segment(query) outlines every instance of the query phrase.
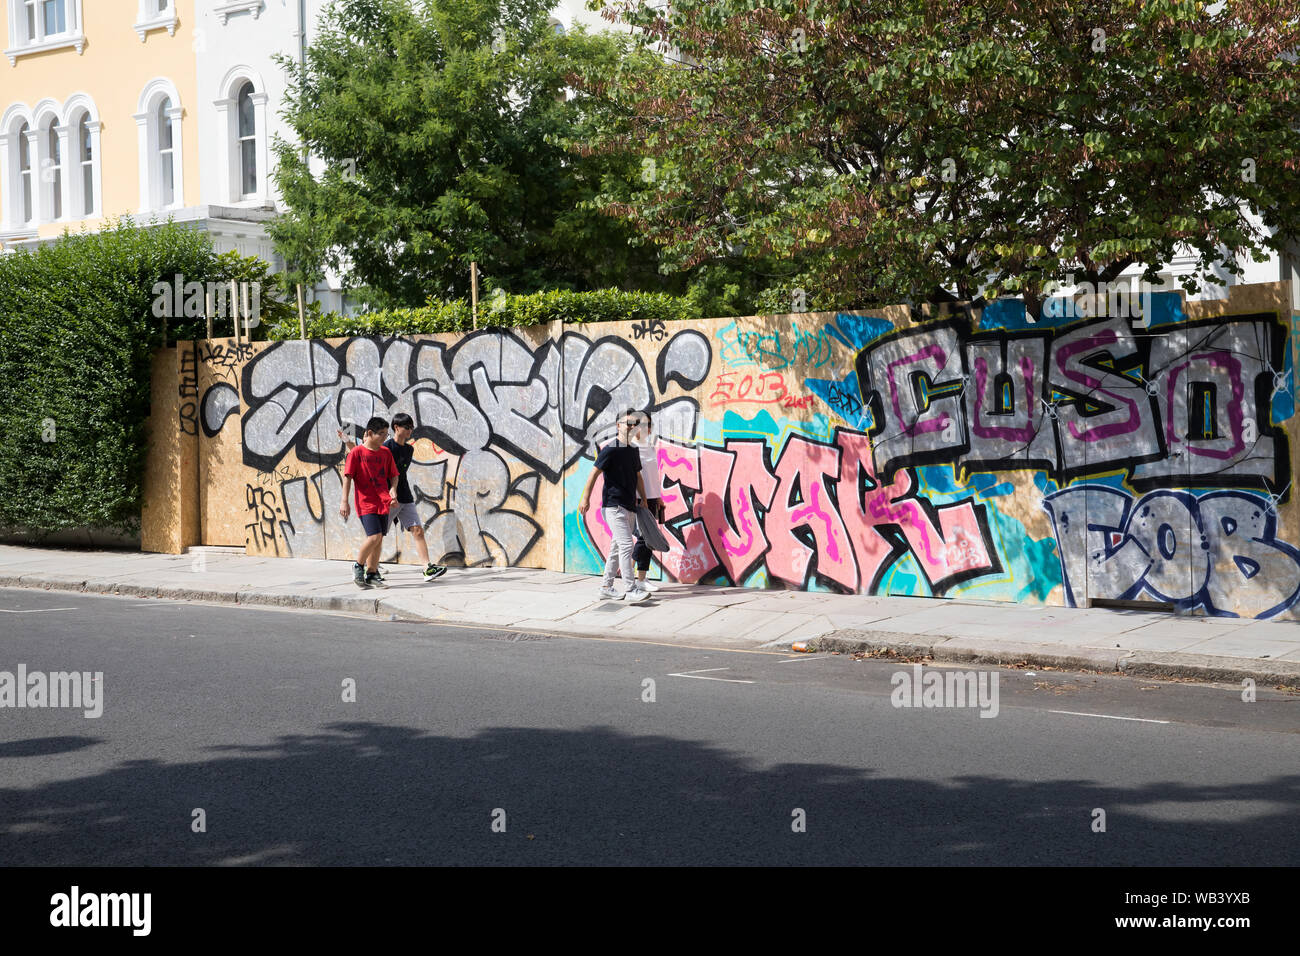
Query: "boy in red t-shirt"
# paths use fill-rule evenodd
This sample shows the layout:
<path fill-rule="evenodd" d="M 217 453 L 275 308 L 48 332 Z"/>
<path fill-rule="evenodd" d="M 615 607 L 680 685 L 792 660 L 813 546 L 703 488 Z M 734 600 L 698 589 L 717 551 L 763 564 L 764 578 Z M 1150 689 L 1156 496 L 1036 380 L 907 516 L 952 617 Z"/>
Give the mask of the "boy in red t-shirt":
<path fill-rule="evenodd" d="M 345 521 L 349 518 L 349 490 L 355 481 L 356 512 L 366 534 L 354 566 L 354 582 L 360 587 L 386 586 L 378 573 L 378 564 L 383 538 L 387 530 L 389 511 L 395 501 L 399 473 L 393 456 L 383 443 L 388 436 L 389 424 L 384 418 L 375 416 L 368 421 L 361 443 L 348 453 L 345 463 L 340 514 Z"/>

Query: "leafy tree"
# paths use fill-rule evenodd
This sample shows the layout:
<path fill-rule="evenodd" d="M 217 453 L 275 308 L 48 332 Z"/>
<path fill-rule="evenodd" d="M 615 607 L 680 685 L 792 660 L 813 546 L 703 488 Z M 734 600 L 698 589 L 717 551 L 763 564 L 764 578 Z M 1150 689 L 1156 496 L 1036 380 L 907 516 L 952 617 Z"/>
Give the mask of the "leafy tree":
<path fill-rule="evenodd" d="M 685 269 L 734 247 L 793 266 L 797 274 L 764 299 L 804 289 L 810 309 L 1022 293 L 1036 314 L 1049 281 L 1109 282 L 1136 263 L 1153 282 L 1160 263 L 1185 254 L 1196 262 L 1188 290 L 1214 271 L 1241 274 L 1240 259 L 1293 242 L 1300 219 L 1293 183 L 1300 154 L 1296 49 L 1300 44 L 1300 4 L 1291 0 L 1230 0 L 1210 6 L 1193 0 L 974 0 L 959 3 L 912 0 L 684 0 L 619 0 L 612 10 L 647 42 L 672 51 L 674 67 L 585 75 L 583 93 L 602 105 L 605 121 L 592 149 L 639 153 L 658 173 L 650 187 L 630 197 L 602 193 L 596 204 L 633 224 L 659 248 L 665 267 Z"/>
<path fill-rule="evenodd" d="M 471 261 L 478 261 L 486 290 L 496 286 L 518 294 L 544 288 L 659 287 L 655 257 L 629 246 L 631 228 L 582 205 L 609 175 L 629 179 L 625 158 L 612 153 L 585 158 L 566 152 L 557 141 L 580 125 L 579 105 L 565 95 L 565 76 L 574 69 L 613 65 L 621 55 L 621 41 L 613 35 L 559 34 L 547 23 L 548 0 L 351 0 L 331 6 L 301 68 L 292 60 L 279 60 L 291 75 L 285 115 L 300 143 L 276 142 L 280 189 L 292 211 L 271 225 L 271 233 L 290 266 L 289 280 L 317 281 L 324 266 L 339 269 L 377 305 L 420 305 L 430 298 L 467 297 Z"/>

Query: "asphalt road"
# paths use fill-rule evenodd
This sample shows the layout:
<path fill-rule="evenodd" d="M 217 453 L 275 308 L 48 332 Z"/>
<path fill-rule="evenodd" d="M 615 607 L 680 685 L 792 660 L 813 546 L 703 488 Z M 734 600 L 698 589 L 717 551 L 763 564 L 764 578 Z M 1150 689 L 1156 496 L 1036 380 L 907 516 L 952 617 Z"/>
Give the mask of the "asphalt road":
<path fill-rule="evenodd" d="M 7 865 L 239 864 L 312 865 L 434 864 L 1279 865 L 1300 863 L 1300 696 L 1260 690 L 1256 703 L 1243 703 L 1240 687 L 1170 683 L 1057 672 L 1000 670 L 998 716 L 983 719 L 978 708 L 895 708 L 891 678 L 908 665 L 842 657 L 740 652 L 564 637 L 529 638 L 503 631 L 25 590 L 0 590 L 0 671 L 103 671 L 103 714 L 95 720 L 74 709 L 0 708 L 0 859 Z M 355 703 L 343 700 L 345 680 L 355 680 Z M 195 809 L 202 809 L 207 832 L 194 832 Z M 1094 832 L 1097 809 L 1105 810 L 1105 832 Z"/>

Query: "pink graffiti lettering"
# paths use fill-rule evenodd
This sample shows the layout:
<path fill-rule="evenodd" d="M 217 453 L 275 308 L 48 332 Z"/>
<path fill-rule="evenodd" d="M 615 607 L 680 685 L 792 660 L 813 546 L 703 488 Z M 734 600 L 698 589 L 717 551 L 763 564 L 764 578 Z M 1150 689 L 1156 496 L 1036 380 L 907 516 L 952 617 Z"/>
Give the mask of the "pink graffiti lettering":
<path fill-rule="evenodd" d="M 769 509 L 777 483 L 769 471 L 764 458 L 765 445 L 762 441 L 730 440 L 724 449 L 703 446 L 699 450 L 701 469 L 701 491 L 696 500 L 698 512 L 704 521 L 710 540 L 731 580 L 744 580 L 759 563 L 770 547 L 756 509 Z M 726 507 L 729 503 L 736 522 L 733 530 Z"/>
<path fill-rule="evenodd" d="M 914 478 L 906 468 L 897 472 L 890 484 L 882 484 L 873 467 L 870 440 L 866 433 L 840 428 L 830 444 L 795 435 L 788 438 L 774 467 L 769 465 L 764 440 L 728 439 L 722 448 L 703 444 L 694 449 L 662 441 L 657 451 L 665 490 L 671 486 L 677 494 L 665 494 L 663 530 L 671 550 L 655 556 L 666 572 L 681 582 L 693 583 L 718 571 L 738 585 L 762 568 L 773 578 L 802 588 L 813 575 L 846 592 L 872 591 L 889 565 L 910 553 L 935 594 L 966 578 L 1001 571 L 984 520 L 984 507 L 969 500 L 935 506 L 914 497 Z M 587 525 L 603 556 L 608 553 L 609 533 L 600 534 L 589 514 Z"/>

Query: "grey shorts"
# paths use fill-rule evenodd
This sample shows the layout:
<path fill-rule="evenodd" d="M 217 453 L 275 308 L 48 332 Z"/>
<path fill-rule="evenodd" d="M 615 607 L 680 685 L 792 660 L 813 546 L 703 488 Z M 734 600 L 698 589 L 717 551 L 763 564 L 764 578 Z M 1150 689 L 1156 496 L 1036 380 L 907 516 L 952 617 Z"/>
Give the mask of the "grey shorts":
<path fill-rule="evenodd" d="M 416 505 L 412 502 L 399 502 L 390 510 L 389 515 L 392 527 L 397 528 L 410 529 L 422 524 Z"/>

